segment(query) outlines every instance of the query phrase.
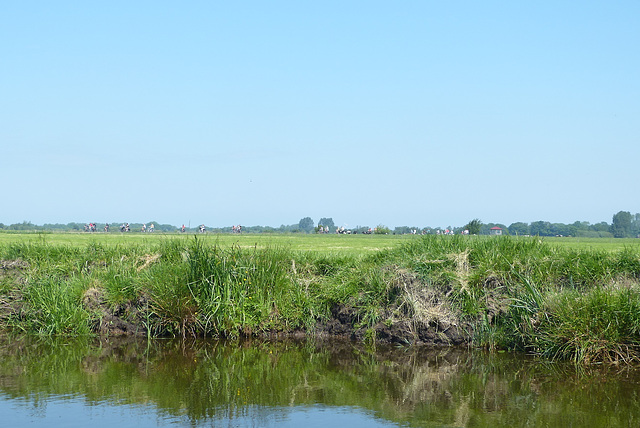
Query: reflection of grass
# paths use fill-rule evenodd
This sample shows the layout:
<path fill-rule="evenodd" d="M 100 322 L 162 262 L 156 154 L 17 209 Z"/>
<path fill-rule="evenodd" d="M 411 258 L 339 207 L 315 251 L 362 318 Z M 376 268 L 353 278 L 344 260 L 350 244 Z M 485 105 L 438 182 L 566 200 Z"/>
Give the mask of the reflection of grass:
<path fill-rule="evenodd" d="M 315 405 L 367 409 L 377 417 L 404 426 L 563 426 L 574 421 L 581 426 L 633 426 L 640 415 L 640 401 L 634 389 L 634 372 L 618 373 L 613 370 L 598 369 L 577 373 L 571 365 L 548 364 L 508 354 L 492 354 L 476 351 L 381 348 L 373 353 L 351 343 L 275 342 L 152 340 L 131 340 L 94 343 L 85 337 L 73 341 L 51 338 L 38 340 L 22 338 L 0 338 L 0 384 L 3 395 L 42 407 L 51 399 L 60 400 L 66 397 L 80 397 L 91 405 L 108 402 L 117 405 L 148 405 L 160 411 L 158 417 L 150 407 L 151 417 L 161 419 L 169 414 L 171 422 L 192 426 L 209 425 L 213 418 L 230 422 L 241 416 L 255 417 L 254 426 L 266 425 L 256 409 L 268 415 L 287 415 L 287 409 Z"/>

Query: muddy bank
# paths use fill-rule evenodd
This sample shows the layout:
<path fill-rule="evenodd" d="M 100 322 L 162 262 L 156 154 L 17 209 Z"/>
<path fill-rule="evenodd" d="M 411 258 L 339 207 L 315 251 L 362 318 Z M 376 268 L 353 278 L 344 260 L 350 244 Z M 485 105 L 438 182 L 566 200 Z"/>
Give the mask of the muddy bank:
<path fill-rule="evenodd" d="M 253 331 L 246 329 L 231 333 L 222 333 L 219 337 L 269 338 L 273 339 L 310 337 L 348 339 L 365 342 L 373 340 L 377 343 L 400 345 L 424 345 L 447 346 L 469 344 L 471 337 L 471 328 L 470 324 L 458 325 L 445 320 L 426 322 L 418 322 L 414 319 L 397 319 L 392 322 L 381 322 L 369 327 L 358 326 L 359 322 L 357 311 L 353 308 L 343 305 L 335 305 L 331 311 L 331 315 L 328 319 L 318 320 L 312 328 L 274 331 Z M 149 303 L 147 298 L 142 297 L 136 301 L 109 307 L 100 291 L 94 288 L 86 292 L 82 303 L 84 307 L 95 315 L 92 330 L 101 337 L 125 336 L 144 336 L 148 334 L 146 312 Z M 185 336 L 197 337 L 199 335 L 186 333 Z"/>
<path fill-rule="evenodd" d="M 399 345 L 422 344 L 442 346 L 469 344 L 471 337 L 471 326 L 467 324 L 459 325 L 445 320 L 417 321 L 413 319 L 396 319 L 392 321 L 379 322 L 371 327 L 357 327 L 358 319 L 355 308 L 339 305 L 332 308 L 330 320 L 317 323 L 315 334 L 322 336 L 332 336 L 355 339 L 362 341 L 374 340 L 379 343 L 383 343 Z"/>
<path fill-rule="evenodd" d="M 347 304 L 334 304 L 330 310 L 330 315 L 318 319 L 307 328 L 302 328 L 255 331 L 249 328 L 228 332 L 220 332 L 216 337 L 254 337 L 270 339 L 311 337 L 348 339 L 364 342 L 399 345 L 427 345 L 444 346 L 469 344 L 471 336 L 471 325 L 460 323 L 449 308 L 443 307 L 444 296 L 437 295 L 432 291 L 427 292 L 413 274 L 403 271 L 395 273 L 396 288 L 404 290 L 405 298 L 387 307 L 380 308 L 381 318 L 385 321 L 364 325 L 356 308 Z M 90 331 L 99 337 L 152 336 L 156 337 L 175 336 L 175 332 L 170 334 L 153 327 L 162 324 L 150 311 L 150 297 L 143 293 L 135 299 L 116 304 L 109 302 L 104 289 L 94 286 L 84 292 L 79 303 L 80 307 L 89 314 Z M 25 300 L 22 290 L 28 282 L 27 278 L 31 265 L 23 260 L 0 260 L 0 328 L 7 330 L 20 330 L 20 322 L 29 317 L 28 304 Z M 203 335 L 185 326 L 180 335 L 187 337 L 197 337 Z"/>

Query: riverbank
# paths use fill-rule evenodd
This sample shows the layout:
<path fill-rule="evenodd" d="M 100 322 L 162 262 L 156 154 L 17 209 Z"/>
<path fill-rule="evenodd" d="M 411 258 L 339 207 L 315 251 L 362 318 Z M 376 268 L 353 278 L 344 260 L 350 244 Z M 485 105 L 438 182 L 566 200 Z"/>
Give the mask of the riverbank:
<path fill-rule="evenodd" d="M 124 335 L 206 337 L 310 335 L 349 337 L 370 343 L 457 345 L 516 350 L 556 359 L 568 359 L 583 363 L 605 362 L 628 363 L 640 360 L 640 257 L 636 248 L 611 251 L 564 249 L 536 238 L 437 236 L 426 236 L 401 242 L 394 247 L 364 254 L 333 253 L 294 250 L 284 245 L 248 248 L 235 245 L 224 246 L 197 237 L 106 245 L 94 241 L 83 245 L 61 245 L 44 242 L 0 243 L 0 325 L 2 329 L 41 335 Z"/>

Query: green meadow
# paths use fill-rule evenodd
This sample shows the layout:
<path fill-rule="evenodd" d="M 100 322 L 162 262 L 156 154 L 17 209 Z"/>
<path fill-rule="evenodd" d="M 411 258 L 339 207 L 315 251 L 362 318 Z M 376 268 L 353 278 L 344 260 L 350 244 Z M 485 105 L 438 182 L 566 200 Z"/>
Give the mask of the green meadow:
<path fill-rule="evenodd" d="M 176 240 L 186 242 L 196 237 L 204 242 L 218 245 L 223 247 L 236 246 L 247 248 L 285 247 L 295 251 L 311 251 L 325 254 L 330 253 L 357 255 L 367 255 L 378 251 L 392 248 L 403 242 L 416 237 L 412 235 L 367 235 L 359 234 L 349 235 L 327 234 L 188 234 L 136 233 L 118 233 L 0 233 L 0 244 L 25 243 L 41 243 L 74 247 L 81 247 L 90 244 L 96 244 L 108 246 L 153 245 L 166 240 Z"/>
<path fill-rule="evenodd" d="M 640 248 L 636 240 L 604 239 L 468 236 L 320 235 L 199 235 L 52 233 L 29 234 L 0 233 L 0 326 L 6 331 L 40 335 L 113 335 L 132 334 L 159 337 L 227 337 L 302 334 L 348 336 L 374 345 L 380 341 L 405 346 L 423 344 L 472 346 L 494 350 L 509 350 L 584 363 L 629 363 L 640 361 Z"/>
<path fill-rule="evenodd" d="M 321 253 L 333 253 L 357 255 L 366 255 L 382 250 L 394 248 L 400 244 L 421 237 L 412 235 L 369 235 L 359 234 L 349 235 L 327 234 L 208 234 L 184 234 L 142 233 L 134 232 L 124 233 L 116 232 L 104 233 L 100 232 L 92 233 L 58 233 L 44 232 L 28 233 L 0 232 L 0 245 L 9 243 L 43 243 L 55 245 L 65 245 L 75 247 L 95 243 L 108 246 L 137 245 L 145 245 L 168 239 L 189 240 L 196 236 L 206 242 L 211 242 L 223 246 L 237 245 L 242 248 L 282 246 L 297 251 L 311 251 Z M 640 239 L 628 238 L 585 238 L 563 237 L 514 237 L 514 239 L 532 240 L 536 239 L 550 245 L 575 250 L 618 251 L 627 248 L 640 249 Z M 470 239 L 492 239 L 488 235 L 468 238 Z"/>
<path fill-rule="evenodd" d="M 640 249 L 640 239 L 634 238 L 586 238 L 564 237 L 544 237 L 544 241 L 551 245 L 556 245 L 563 248 L 578 250 L 610 251 L 613 252 L 623 250 L 627 248 L 635 250 Z"/>

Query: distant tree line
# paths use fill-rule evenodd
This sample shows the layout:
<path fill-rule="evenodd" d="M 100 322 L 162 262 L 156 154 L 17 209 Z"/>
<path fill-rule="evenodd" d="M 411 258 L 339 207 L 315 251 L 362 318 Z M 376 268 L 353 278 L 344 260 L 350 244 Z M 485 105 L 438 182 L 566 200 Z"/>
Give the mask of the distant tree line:
<path fill-rule="evenodd" d="M 538 221 L 530 223 L 517 222 L 507 226 L 503 224 L 493 223 L 484 224 L 477 219 L 471 220 L 464 228 L 470 231 L 471 234 L 490 234 L 491 229 L 495 227 L 500 227 L 504 234 L 526 236 L 562 236 L 585 237 L 614 237 L 619 238 L 640 237 L 640 212 L 633 215 L 627 211 L 620 211 L 613 216 L 612 223 L 602 222 L 594 224 L 584 221 L 577 221 L 571 224 L 557 223 L 553 223 L 546 221 Z M 458 232 L 459 228 L 454 230 Z"/>
<path fill-rule="evenodd" d="M 463 226 L 456 227 L 450 226 L 443 228 L 439 227 L 399 226 L 391 229 L 381 224 L 374 226 L 358 226 L 347 229 L 351 233 L 402 234 L 442 234 L 447 232 L 457 234 L 468 233 L 474 235 L 490 235 L 492 228 L 499 227 L 503 234 L 525 236 L 562 236 L 585 237 L 613 237 L 617 238 L 640 237 L 640 213 L 632 214 L 628 211 L 620 211 L 613 216 L 611 223 L 603 222 L 594 224 L 584 221 L 577 221 L 571 224 L 553 223 L 546 221 L 536 221 L 531 223 L 517 222 L 513 223 L 508 226 L 500 223 L 484 223 L 478 219 L 473 219 Z M 276 234 L 281 233 L 315 233 L 320 232 L 320 226 L 324 230 L 328 229 L 330 233 L 335 233 L 338 228 L 331 217 L 321 217 L 317 223 L 310 217 L 304 217 L 298 223 L 279 227 L 261 226 L 242 226 L 242 233 Z M 8 225 L 0 224 L 0 231 L 32 231 L 39 232 L 52 231 L 81 232 L 85 230 L 86 223 L 49 224 L 37 225 L 30 222 L 25 222 Z M 156 232 L 173 233 L 180 231 L 181 227 L 152 221 L 145 224 L 147 228 L 153 223 Z M 226 227 L 207 227 L 208 232 L 219 233 L 232 233 L 232 226 Z M 126 222 L 109 222 L 110 232 L 118 232 L 121 224 Z M 141 231 L 143 223 L 130 223 L 130 230 L 134 232 Z M 185 233 L 197 233 L 199 224 L 192 227 L 185 227 Z M 95 223 L 97 232 L 103 232 L 106 223 Z"/>

